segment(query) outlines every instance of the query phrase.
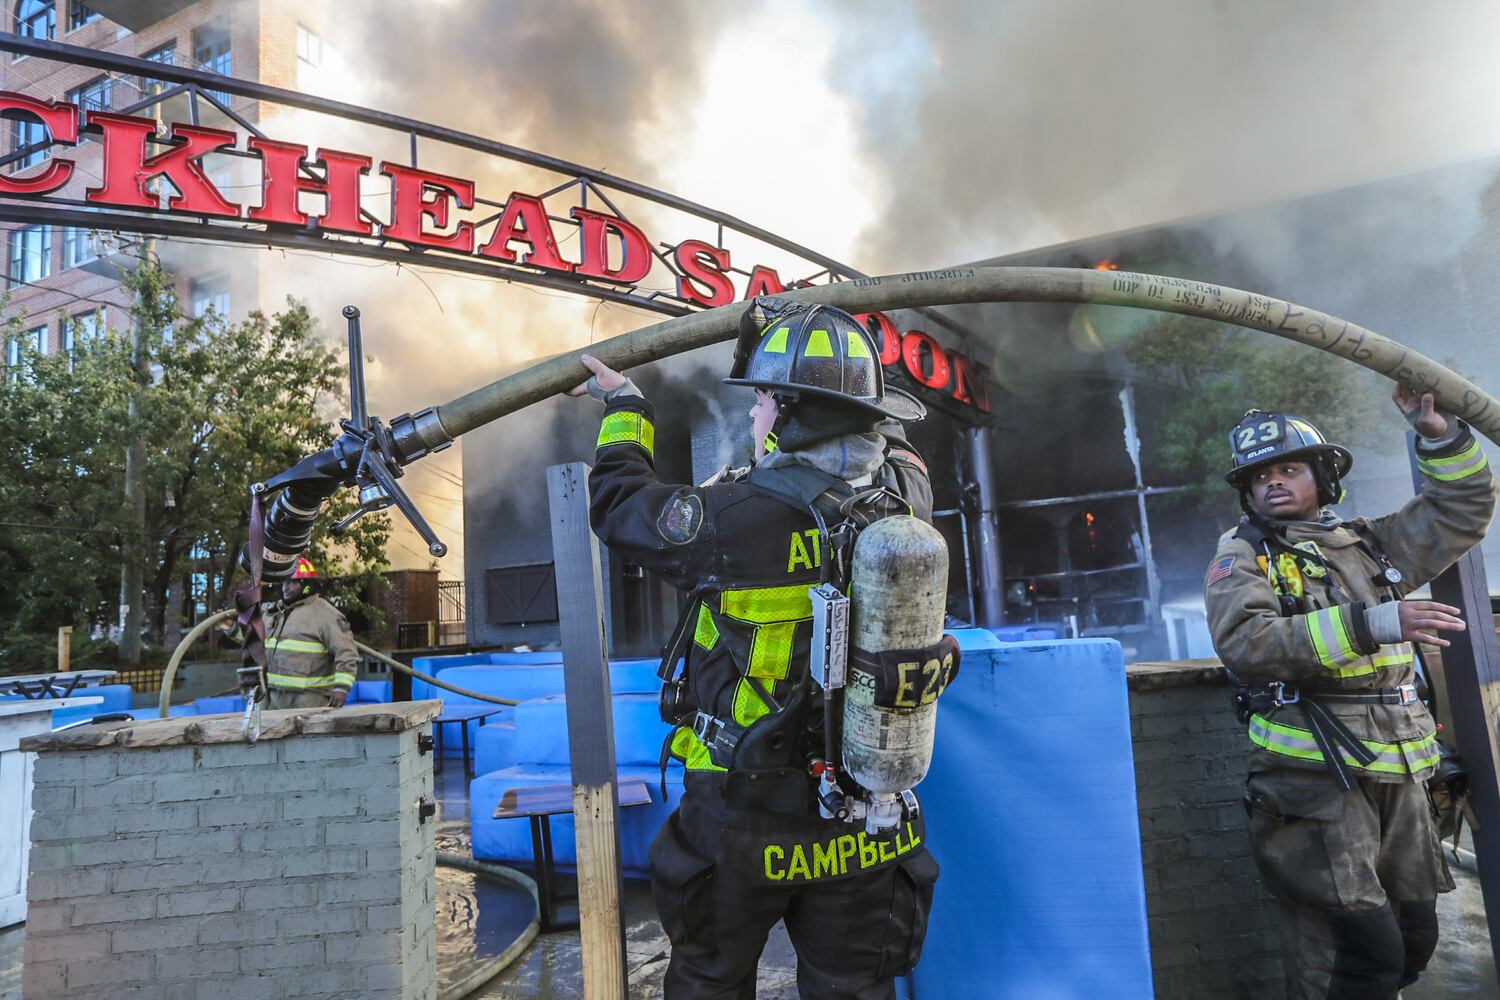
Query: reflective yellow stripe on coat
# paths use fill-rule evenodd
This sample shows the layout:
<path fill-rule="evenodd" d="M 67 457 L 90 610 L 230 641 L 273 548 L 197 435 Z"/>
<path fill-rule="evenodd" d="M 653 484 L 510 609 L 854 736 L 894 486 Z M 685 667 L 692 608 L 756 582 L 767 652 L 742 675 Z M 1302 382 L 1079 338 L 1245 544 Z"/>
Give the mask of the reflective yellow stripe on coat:
<path fill-rule="evenodd" d="M 1346 765 L 1359 770 L 1392 774 L 1422 774 L 1439 763 L 1439 753 L 1435 731 L 1415 740 L 1390 743 L 1368 740 L 1360 740 L 1378 758 L 1369 765 L 1362 765 L 1341 748 L 1340 753 Z M 1250 718 L 1248 734 L 1251 741 L 1269 752 L 1299 759 L 1320 762 L 1326 761 L 1311 730 L 1270 721 L 1257 713 Z"/>
<path fill-rule="evenodd" d="M 1477 439 L 1471 442 L 1469 446 L 1455 455 L 1436 458 L 1424 457 L 1419 451 L 1418 462 L 1420 471 L 1431 478 L 1444 482 L 1458 481 L 1479 472 L 1487 466 L 1487 459 Z"/>
<path fill-rule="evenodd" d="M 637 444 L 650 456 L 654 457 L 654 424 L 640 412 L 622 410 L 606 414 L 601 424 L 596 448 L 625 443 Z"/>

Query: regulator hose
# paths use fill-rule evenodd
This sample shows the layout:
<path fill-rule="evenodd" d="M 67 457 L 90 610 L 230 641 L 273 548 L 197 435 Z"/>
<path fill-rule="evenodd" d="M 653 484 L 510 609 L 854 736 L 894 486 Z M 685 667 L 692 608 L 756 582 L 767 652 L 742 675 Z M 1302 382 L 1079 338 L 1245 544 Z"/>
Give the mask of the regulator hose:
<path fill-rule="evenodd" d="M 236 614 L 236 609 L 226 609 L 206 618 L 187 633 L 174 649 L 164 673 L 159 694 L 159 718 L 169 717 L 170 695 L 173 681 L 183 656 L 190 645 L 217 623 Z M 483 702 L 505 706 L 519 706 L 519 701 L 472 691 L 458 687 L 416 670 L 362 643 L 356 642 L 356 647 L 363 653 L 376 659 L 401 672 L 453 693 Z"/>
<path fill-rule="evenodd" d="M 1093 303 L 1193 315 L 1265 332 L 1343 357 L 1421 393 L 1432 392 L 1441 408 L 1468 422 L 1479 433 L 1500 444 L 1500 403 L 1473 383 L 1435 361 L 1395 341 L 1329 314 L 1259 294 L 1194 280 L 1122 271 L 1037 267 L 964 267 L 856 279 L 778 293 L 798 301 L 830 305 L 854 312 L 987 302 Z M 436 408 L 445 433 L 454 437 L 581 383 L 590 373 L 579 360 L 582 349 L 563 354 L 480 388 Z M 744 302 L 661 322 L 589 346 L 586 351 L 619 371 L 734 338 Z"/>

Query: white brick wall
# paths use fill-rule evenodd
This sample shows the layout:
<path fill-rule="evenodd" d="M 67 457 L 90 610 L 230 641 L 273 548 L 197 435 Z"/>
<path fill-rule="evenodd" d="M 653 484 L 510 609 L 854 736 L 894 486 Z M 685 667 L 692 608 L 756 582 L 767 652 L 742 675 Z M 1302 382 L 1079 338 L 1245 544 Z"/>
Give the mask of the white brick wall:
<path fill-rule="evenodd" d="M 248 744 L 43 750 L 36 760 L 28 921 L 23 992 L 27 1000 L 151 997 L 202 1000 L 307 997 L 383 1000 L 436 998 L 436 973 L 433 821 L 419 824 L 416 802 L 433 796 L 431 759 L 415 749 L 424 727 L 398 732 L 292 736 Z"/>

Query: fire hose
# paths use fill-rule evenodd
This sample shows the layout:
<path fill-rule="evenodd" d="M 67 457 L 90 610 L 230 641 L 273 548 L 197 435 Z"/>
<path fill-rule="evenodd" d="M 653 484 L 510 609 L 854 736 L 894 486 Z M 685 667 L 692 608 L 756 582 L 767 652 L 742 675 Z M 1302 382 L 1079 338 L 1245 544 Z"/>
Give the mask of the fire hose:
<path fill-rule="evenodd" d="M 159 714 L 162 719 L 169 716 L 170 695 L 174 679 L 186 651 L 194 642 L 211 628 L 237 613 L 236 609 L 226 609 L 206 618 L 186 634 L 173 651 L 164 673 L 159 694 Z M 517 706 L 520 701 L 472 691 L 453 685 L 414 669 L 362 643 L 355 642 L 358 651 L 384 663 L 391 668 L 456 694 L 489 703 L 506 706 Z"/>
<path fill-rule="evenodd" d="M 853 312 L 989 302 L 1045 302 L 1101 304 L 1191 315 L 1259 330 L 1340 356 L 1422 393 L 1433 393 L 1440 407 L 1466 421 L 1479 433 L 1500 444 L 1500 402 L 1466 379 L 1428 357 L 1386 337 L 1329 314 L 1256 293 L 1188 279 L 1119 271 L 1032 267 L 969 267 L 864 278 L 788 291 L 786 298 L 838 307 Z M 349 306 L 352 415 L 331 447 L 251 489 L 257 497 L 277 493 L 264 519 L 263 581 L 289 579 L 323 503 L 342 485 L 360 487 L 360 508 L 334 528 L 339 530 L 362 513 L 396 505 L 439 556 L 446 550 L 397 483 L 405 465 L 450 445 L 453 438 L 574 386 L 589 376 L 575 349 L 437 406 L 397 417 L 387 425 L 365 411 L 357 310 Z M 735 337 L 744 302 L 665 321 L 588 346 L 587 351 L 614 369 L 625 370 Z"/>

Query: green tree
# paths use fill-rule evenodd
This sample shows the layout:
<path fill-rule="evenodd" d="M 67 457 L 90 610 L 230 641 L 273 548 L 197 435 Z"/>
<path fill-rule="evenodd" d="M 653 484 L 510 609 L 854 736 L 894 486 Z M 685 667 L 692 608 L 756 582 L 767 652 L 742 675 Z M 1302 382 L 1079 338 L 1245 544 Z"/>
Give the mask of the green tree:
<path fill-rule="evenodd" d="M 24 672 L 48 666 L 57 626 L 72 624 L 78 637 L 116 621 L 127 514 L 122 460 L 128 441 L 138 434 L 145 444 L 146 527 L 143 542 L 148 632 L 157 643 L 173 632 L 171 592 L 185 594 L 185 617 L 191 619 L 193 582 L 209 612 L 225 606 L 244 578 L 236 576 L 237 555 L 247 536 L 250 483 L 270 477 L 334 437 L 345 371 L 304 306 L 294 302 L 271 317 L 258 312 L 233 325 L 217 315 L 189 319 L 182 316 L 167 274 L 145 265 L 123 279 L 133 295 L 132 322 L 141 324 L 151 372 L 133 423 L 129 417 L 131 346 L 127 337 L 80 338 L 74 356 L 39 356 L 22 345 L 20 366 L 0 384 L 0 438 L 14 442 L 22 460 L 0 466 L 0 592 L 0 672 Z M 365 517 L 338 543 L 326 536 L 326 524 L 352 508 L 352 495 L 332 503 L 309 552 L 324 576 L 341 576 L 336 593 L 356 604 L 383 569 L 390 522 L 383 516 Z M 109 662 L 112 649 L 83 641 L 79 659 Z M 3 327 L 6 337 L 20 337 L 26 319 L 12 313 Z"/>
<path fill-rule="evenodd" d="M 1138 370 L 1156 382 L 1155 391 L 1145 395 L 1147 412 L 1143 421 L 1143 459 L 1153 480 L 1211 487 L 1202 494 L 1205 503 L 1220 508 L 1226 495 L 1222 478 L 1228 463 L 1227 432 L 1250 407 L 1296 414 L 1314 422 L 1328 439 L 1350 444 L 1369 444 L 1384 393 L 1378 378 L 1347 361 L 1318 350 L 1227 325 L 1188 316 L 1165 314 L 1123 345 L 1124 354 Z"/>

